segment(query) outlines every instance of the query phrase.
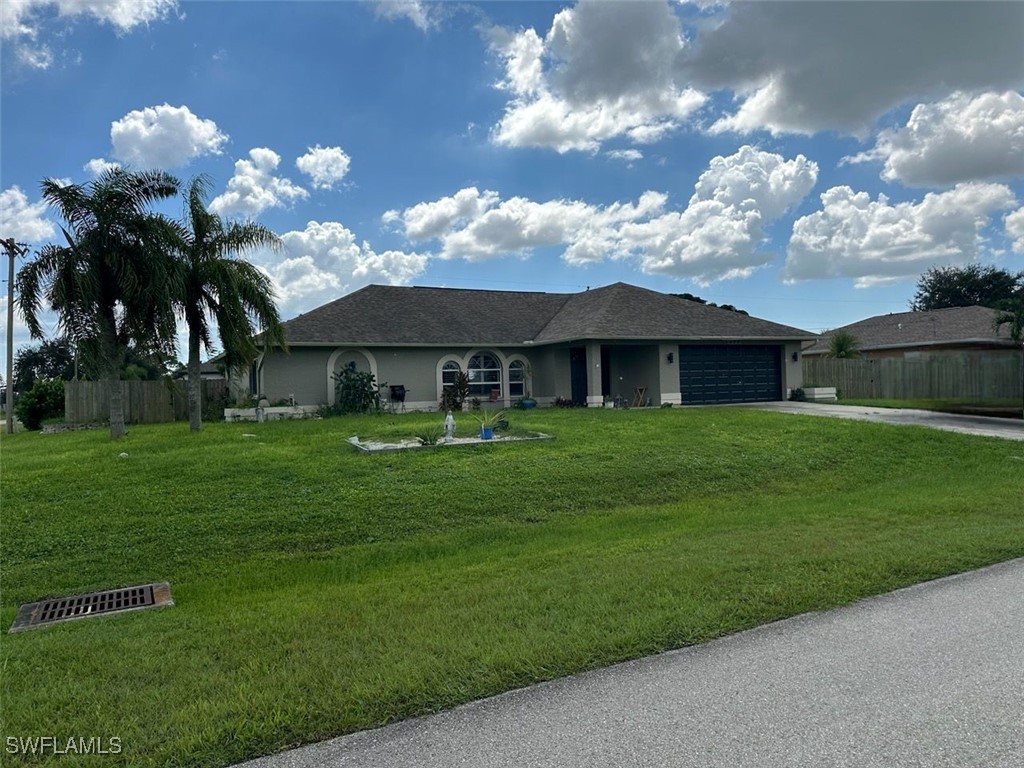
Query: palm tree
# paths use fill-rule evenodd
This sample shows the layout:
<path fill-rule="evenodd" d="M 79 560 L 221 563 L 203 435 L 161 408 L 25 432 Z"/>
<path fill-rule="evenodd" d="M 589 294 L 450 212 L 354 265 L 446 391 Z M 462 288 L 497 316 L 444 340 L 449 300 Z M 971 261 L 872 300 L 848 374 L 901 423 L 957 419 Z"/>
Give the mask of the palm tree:
<path fill-rule="evenodd" d="M 859 358 L 861 354 L 859 347 L 859 341 L 851 333 L 844 331 L 839 331 L 832 335 L 829 345 L 828 357 L 843 359 Z"/>
<path fill-rule="evenodd" d="M 1022 388 L 1024 388 L 1024 295 L 1000 302 L 1000 311 L 994 319 L 994 329 L 998 332 L 1003 325 L 1008 325 L 1009 334 L 1012 341 L 1021 346 L 1022 358 Z M 1024 417 L 1024 400 L 1022 400 L 1022 417 Z"/>
<path fill-rule="evenodd" d="M 260 247 L 281 248 L 280 239 L 271 230 L 253 222 L 225 224 L 221 217 L 207 210 L 206 205 L 210 182 L 206 176 L 198 176 L 189 183 L 185 191 L 185 224 L 179 249 L 178 264 L 182 289 L 176 304 L 188 327 L 188 390 L 190 429 L 195 432 L 201 430 L 201 399 L 200 356 L 202 349 L 212 352 L 214 344 L 210 320 L 215 319 L 226 368 L 236 373 L 249 365 L 259 352 L 254 336 L 260 325 L 264 330 L 264 340 L 285 346 L 284 333 L 275 301 L 275 293 L 269 278 L 253 265 L 235 257 L 240 253 Z"/>
<path fill-rule="evenodd" d="M 18 272 L 17 284 L 20 305 L 32 337 L 42 339 L 43 331 L 38 316 L 43 300 L 57 313 L 60 332 L 73 341 L 95 364 L 99 378 L 108 385 L 111 437 L 117 439 L 125 434 L 120 377 L 129 343 L 166 353 L 174 350 L 175 322 L 171 298 L 179 292 L 171 249 L 175 239 L 175 224 L 148 209 L 155 202 L 176 195 L 181 182 L 162 171 L 132 171 L 116 167 L 106 171 L 85 186 L 46 180 L 42 183 L 42 197 L 68 224 L 62 229 L 67 245 L 47 245 Z"/>

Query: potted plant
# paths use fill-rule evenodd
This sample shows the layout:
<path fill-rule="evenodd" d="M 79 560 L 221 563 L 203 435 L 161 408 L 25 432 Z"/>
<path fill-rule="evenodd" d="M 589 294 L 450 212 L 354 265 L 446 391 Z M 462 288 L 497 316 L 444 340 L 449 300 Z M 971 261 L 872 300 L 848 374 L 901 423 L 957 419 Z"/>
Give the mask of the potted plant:
<path fill-rule="evenodd" d="M 504 411 L 497 411 L 493 413 L 487 413 L 480 417 L 476 417 L 480 425 L 480 437 L 484 440 L 489 440 L 493 439 L 494 431 L 499 425 L 506 421 Z"/>
<path fill-rule="evenodd" d="M 531 367 L 528 363 L 523 369 L 523 379 L 525 396 L 518 401 L 517 406 L 523 409 L 531 409 L 537 407 L 537 402 L 532 396 L 531 390 L 532 376 L 533 372 Z"/>

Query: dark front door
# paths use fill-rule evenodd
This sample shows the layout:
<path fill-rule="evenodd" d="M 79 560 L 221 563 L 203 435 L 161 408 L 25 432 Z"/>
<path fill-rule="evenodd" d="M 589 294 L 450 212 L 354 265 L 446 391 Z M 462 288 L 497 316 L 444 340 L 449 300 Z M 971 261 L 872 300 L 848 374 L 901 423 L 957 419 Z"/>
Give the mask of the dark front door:
<path fill-rule="evenodd" d="M 782 379 L 781 375 L 782 347 L 778 345 L 681 345 L 679 349 L 680 390 L 683 404 L 702 404 L 774 401 L 782 399 Z"/>
<path fill-rule="evenodd" d="M 587 381 L 587 356 L 585 347 L 572 347 L 570 352 L 571 397 L 573 402 L 578 406 L 586 406 L 588 386 Z"/>

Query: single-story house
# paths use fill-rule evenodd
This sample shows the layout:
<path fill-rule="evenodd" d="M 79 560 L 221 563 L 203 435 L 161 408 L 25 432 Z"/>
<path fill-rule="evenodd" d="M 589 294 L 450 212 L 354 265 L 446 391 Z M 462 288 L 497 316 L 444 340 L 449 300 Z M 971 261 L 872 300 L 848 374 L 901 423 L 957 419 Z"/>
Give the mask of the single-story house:
<path fill-rule="evenodd" d="M 875 316 L 828 332 L 817 338 L 814 344 L 802 350 L 805 357 L 814 358 L 826 355 L 829 351 L 832 336 L 839 332 L 847 332 L 857 340 L 863 357 L 869 359 L 898 358 L 910 361 L 919 361 L 952 356 L 967 360 L 986 357 L 1019 356 L 1019 347 L 1010 339 L 1008 327 L 1004 325 L 997 333 L 993 320 L 1000 313 L 996 310 L 980 306 L 968 306 L 926 311 L 915 311 Z"/>
<path fill-rule="evenodd" d="M 208 380 L 225 380 L 226 376 L 222 365 L 212 360 L 200 364 L 200 378 L 205 381 Z M 183 366 L 173 376 L 174 379 L 187 381 L 189 379 L 187 366 Z"/>
<path fill-rule="evenodd" d="M 779 401 L 801 384 L 800 348 L 815 337 L 805 331 L 623 283 L 577 293 L 549 293 L 371 285 L 284 323 L 289 351 L 271 347 L 253 365 L 250 387 L 270 400 L 289 399 L 302 405 L 333 404 L 336 375 L 345 366 L 372 372 L 386 397 L 386 385 L 404 387 L 406 409 L 436 409 L 443 393 L 462 371 L 470 375 L 470 397 L 505 408 L 528 396 L 545 406 L 560 398 L 591 407 L 615 400 L 653 405 Z"/>

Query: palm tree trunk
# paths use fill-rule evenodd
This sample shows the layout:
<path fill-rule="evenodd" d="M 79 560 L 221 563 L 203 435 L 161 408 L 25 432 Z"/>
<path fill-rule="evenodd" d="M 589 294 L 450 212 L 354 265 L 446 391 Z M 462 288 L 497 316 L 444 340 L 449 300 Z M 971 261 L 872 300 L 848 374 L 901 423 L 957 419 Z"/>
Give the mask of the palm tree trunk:
<path fill-rule="evenodd" d="M 118 343 L 113 319 L 105 318 L 101 323 L 101 362 L 102 369 L 100 378 L 106 385 L 109 397 L 109 418 L 111 435 L 111 439 L 120 439 L 126 434 L 122 393 L 120 377 L 124 354 Z"/>
<path fill-rule="evenodd" d="M 189 354 L 187 367 L 188 377 L 188 396 L 190 431 L 198 433 L 201 429 L 201 373 L 200 350 L 200 339 L 195 333 L 190 331 L 189 336 Z"/>

